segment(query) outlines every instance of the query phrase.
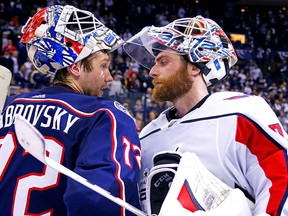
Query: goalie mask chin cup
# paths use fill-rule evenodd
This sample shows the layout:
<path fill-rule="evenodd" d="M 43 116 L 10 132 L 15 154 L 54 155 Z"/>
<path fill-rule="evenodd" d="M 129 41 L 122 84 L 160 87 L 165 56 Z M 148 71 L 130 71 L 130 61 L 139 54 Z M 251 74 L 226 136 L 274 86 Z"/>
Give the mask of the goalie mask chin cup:
<path fill-rule="evenodd" d="M 151 70 L 155 63 L 155 58 L 159 52 L 164 51 L 173 52 L 183 56 L 187 56 L 189 61 L 201 67 L 200 69 L 204 69 L 203 76 L 207 86 L 210 86 L 226 77 L 231 67 L 237 62 L 237 55 L 230 40 L 220 26 L 212 20 L 201 16 L 197 16 L 192 18 L 186 18 L 178 19 L 162 27 L 149 26 L 144 28 L 137 34 L 124 43 L 124 49 L 129 56 L 139 62 L 143 66 Z"/>
<path fill-rule="evenodd" d="M 85 58 L 95 52 L 102 50 L 108 50 L 111 52 L 121 46 L 124 41 L 114 32 L 103 24 L 90 12 L 78 9 L 73 6 L 67 5 L 65 6 L 56 5 L 44 8 L 38 11 L 34 16 L 30 18 L 22 29 L 22 36 L 20 42 L 26 45 L 27 53 L 33 64 L 41 73 L 50 73 L 55 74 L 57 70 L 64 68 Z"/>

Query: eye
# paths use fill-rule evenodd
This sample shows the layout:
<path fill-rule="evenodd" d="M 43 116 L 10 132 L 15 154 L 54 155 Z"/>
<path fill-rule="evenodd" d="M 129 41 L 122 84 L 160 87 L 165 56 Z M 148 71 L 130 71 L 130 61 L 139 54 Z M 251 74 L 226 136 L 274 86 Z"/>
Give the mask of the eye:
<path fill-rule="evenodd" d="M 160 60 L 159 63 L 161 66 L 164 66 L 168 64 L 168 61 L 166 60 Z"/>
<path fill-rule="evenodd" d="M 109 64 L 106 63 L 101 65 L 101 69 L 105 70 L 109 68 Z"/>

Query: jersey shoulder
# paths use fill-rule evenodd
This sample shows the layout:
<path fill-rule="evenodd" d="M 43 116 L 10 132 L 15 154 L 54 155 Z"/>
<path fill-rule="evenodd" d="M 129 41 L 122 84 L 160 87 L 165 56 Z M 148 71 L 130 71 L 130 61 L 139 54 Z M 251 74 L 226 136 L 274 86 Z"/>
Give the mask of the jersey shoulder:
<path fill-rule="evenodd" d="M 248 95 L 240 92 L 219 92 L 212 94 L 203 105 L 203 110 L 209 110 L 204 108 L 207 107 L 205 106 L 210 107 L 209 112 L 210 114 L 215 113 L 215 115 L 224 114 L 237 113 L 245 115 L 258 115 L 259 110 L 261 110 L 271 112 L 272 110 L 271 108 L 265 100 L 259 96 L 252 95 Z M 213 107 L 213 109 L 210 108 Z"/>
<path fill-rule="evenodd" d="M 72 112 L 86 115 L 86 114 L 93 115 L 94 112 L 104 109 L 111 111 L 115 115 L 120 115 L 124 114 L 132 118 L 129 113 L 124 106 L 118 102 L 106 98 L 94 96 L 90 96 L 78 93 L 66 88 L 56 87 L 49 87 L 44 89 L 43 89 L 21 94 L 11 97 L 7 101 L 7 105 L 14 102 L 17 103 L 17 102 L 34 103 L 40 102 L 46 104 L 65 107 L 65 109 L 71 110 Z"/>
<path fill-rule="evenodd" d="M 282 131 L 281 134 L 286 138 L 288 137 L 285 131 L 283 126 L 279 120 L 276 114 L 270 106 L 262 97 L 253 95 L 247 95 L 242 93 L 234 92 L 220 92 L 212 94 L 203 107 L 207 106 L 201 110 L 206 113 L 199 114 L 198 112 L 198 116 L 210 116 L 224 117 L 228 115 L 243 116 L 259 126 L 265 131 L 271 132 L 271 128 L 277 126 Z M 208 113 L 208 110 L 212 110 Z"/>

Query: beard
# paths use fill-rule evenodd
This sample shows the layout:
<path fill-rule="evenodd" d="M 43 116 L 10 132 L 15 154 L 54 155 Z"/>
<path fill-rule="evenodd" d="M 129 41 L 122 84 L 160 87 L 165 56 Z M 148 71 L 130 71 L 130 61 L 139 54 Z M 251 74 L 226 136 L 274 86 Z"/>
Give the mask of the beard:
<path fill-rule="evenodd" d="M 167 101 L 171 101 L 171 102 L 185 94 L 190 90 L 192 86 L 192 82 L 187 70 L 186 64 L 182 64 L 180 68 L 176 71 L 176 73 L 169 77 L 164 79 L 165 78 L 155 78 L 153 81 L 153 85 L 155 81 L 156 83 L 161 80 L 161 86 L 155 86 L 153 90 L 152 97 L 158 101 L 162 102 Z"/>

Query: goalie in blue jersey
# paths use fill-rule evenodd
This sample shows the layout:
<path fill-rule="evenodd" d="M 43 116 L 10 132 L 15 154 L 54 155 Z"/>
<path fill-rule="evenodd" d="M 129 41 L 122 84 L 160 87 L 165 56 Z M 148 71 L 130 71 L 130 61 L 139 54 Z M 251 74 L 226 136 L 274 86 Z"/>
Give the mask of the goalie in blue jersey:
<path fill-rule="evenodd" d="M 24 150 L 18 143 L 13 122 L 16 114 L 21 115 L 36 127 L 43 135 L 50 150 L 46 153 L 49 157 L 109 192 L 113 195 L 136 207 L 140 208 L 137 190 L 137 183 L 140 166 L 140 152 L 139 141 L 134 121 L 125 108 L 117 102 L 102 98 L 103 90 L 112 79 L 109 69 L 111 59 L 109 53 L 120 47 L 123 41 L 120 37 L 94 17 L 92 13 L 78 9 L 70 5 L 62 6 L 55 5 L 41 9 L 31 18 L 27 22 L 23 28 L 21 42 L 26 46 L 28 55 L 34 65 L 40 72 L 54 76 L 53 83 L 50 87 L 36 91 L 20 94 L 7 99 L 0 120 L 0 203 L 1 215 L 48 215 L 52 216 L 83 215 L 123 216 L 132 214 L 120 206 L 73 180 L 44 165 Z"/>

